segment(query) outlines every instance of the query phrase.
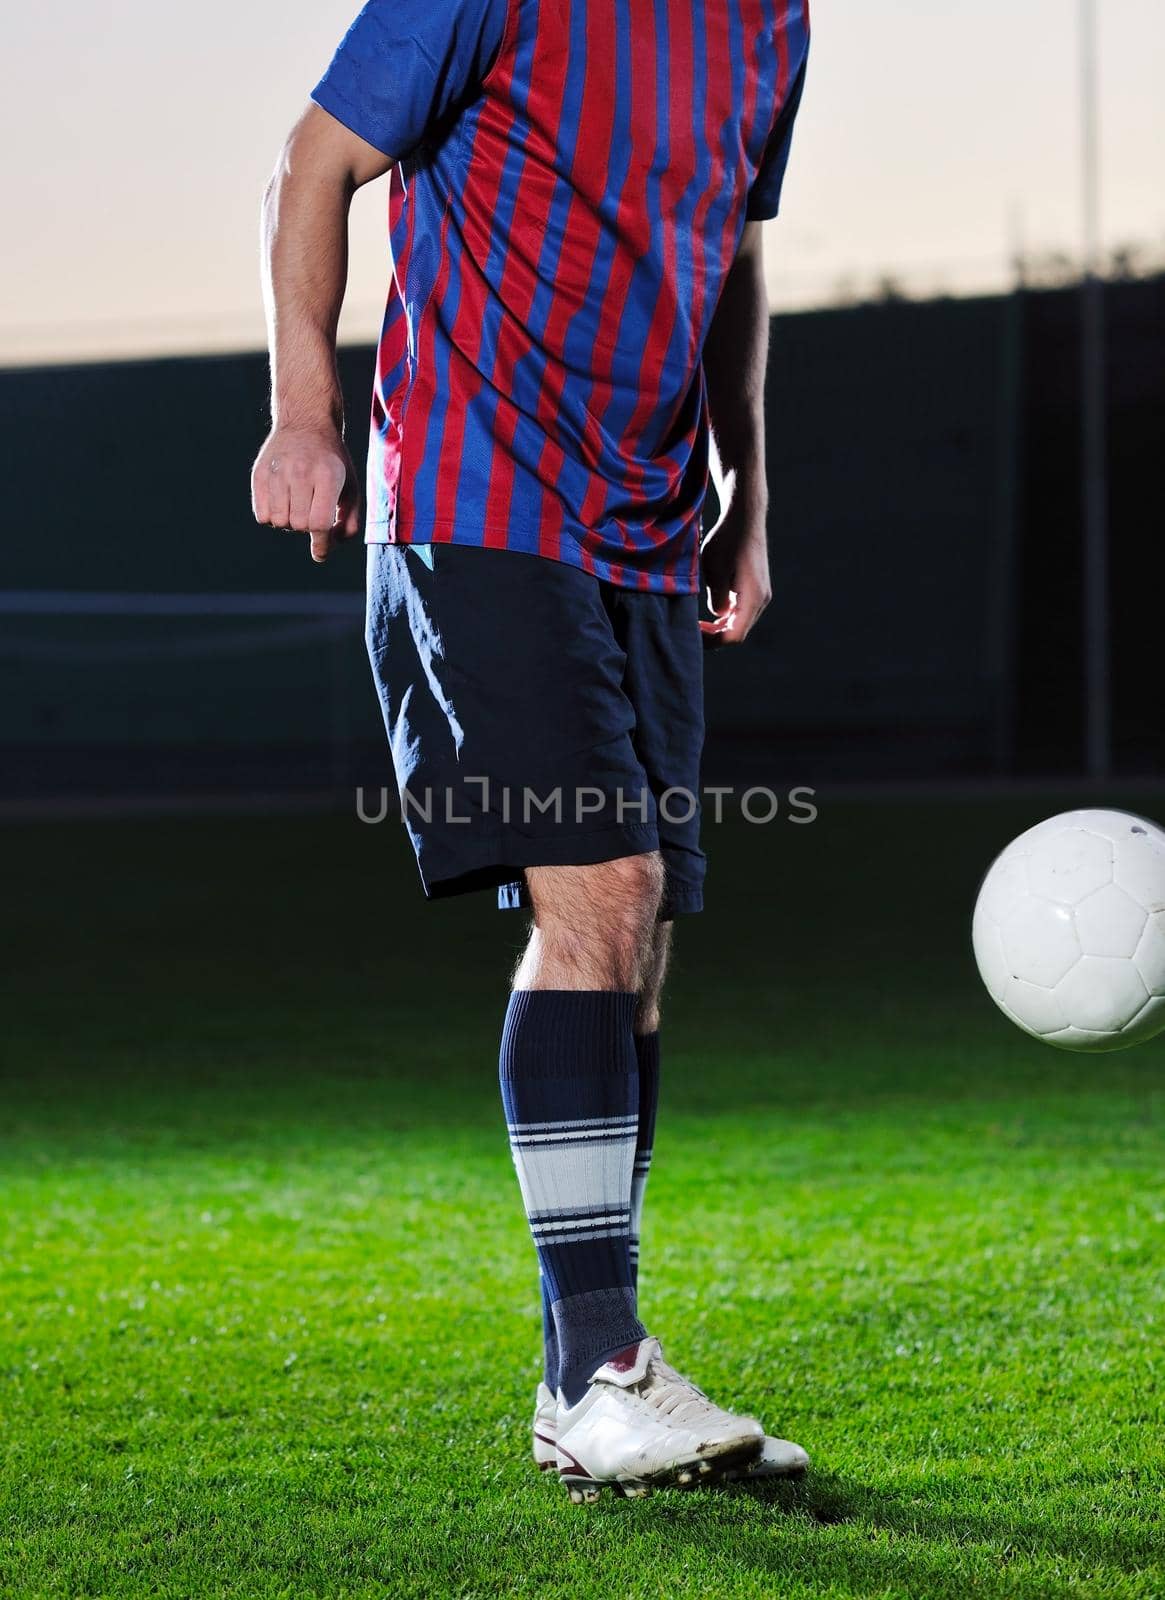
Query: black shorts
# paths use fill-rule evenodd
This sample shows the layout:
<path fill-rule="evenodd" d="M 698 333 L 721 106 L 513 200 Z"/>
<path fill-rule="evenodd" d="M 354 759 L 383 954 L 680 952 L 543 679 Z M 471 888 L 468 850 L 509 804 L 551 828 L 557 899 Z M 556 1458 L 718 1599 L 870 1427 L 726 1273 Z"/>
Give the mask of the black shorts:
<path fill-rule="evenodd" d="M 667 871 L 661 917 L 701 910 L 705 860 L 699 845 L 699 766 L 703 735 L 702 645 L 696 596 L 647 593 L 620 588 L 566 564 L 523 553 L 437 543 L 429 546 L 370 545 L 367 558 L 367 640 L 406 821 L 429 898 L 496 886 L 502 907 L 527 905 L 523 875 L 528 866 L 592 864 L 659 849 Z"/>

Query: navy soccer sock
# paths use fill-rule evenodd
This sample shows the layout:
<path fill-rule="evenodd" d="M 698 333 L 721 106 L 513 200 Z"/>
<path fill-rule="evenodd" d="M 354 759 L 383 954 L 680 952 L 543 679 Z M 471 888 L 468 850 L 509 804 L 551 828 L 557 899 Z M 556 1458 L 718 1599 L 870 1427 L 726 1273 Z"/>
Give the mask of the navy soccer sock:
<path fill-rule="evenodd" d="M 582 1397 L 592 1373 L 607 1357 L 646 1335 L 636 1313 L 630 1254 L 630 1198 L 639 1119 L 637 1070 L 632 1025 L 637 996 L 607 991 L 517 991 L 511 996 L 501 1047 L 500 1078 L 511 1148 L 539 1261 L 557 1345 L 557 1373 L 547 1373 L 570 1405 Z"/>
<path fill-rule="evenodd" d="M 634 1035 L 638 1077 L 638 1124 L 631 1192 L 631 1212 L 629 1246 L 632 1286 L 638 1291 L 638 1264 L 645 1189 L 652 1158 L 659 1090 L 660 1064 L 660 1046 L 658 1030 L 647 1034 Z M 540 1275 L 544 1349 L 544 1381 L 554 1391 L 558 1388 L 559 1359 L 557 1333 L 545 1273 Z"/>
<path fill-rule="evenodd" d="M 639 1069 L 639 1133 L 635 1139 L 635 1164 L 631 1182 L 631 1237 L 627 1243 L 631 1252 L 631 1284 L 639 1297 L 639 1242 L 643 1227 L 643 1190 L 647 1189 L 647 1175 L 651 1169 L 651 1148 L 655 1142 L 656 1107 L 659 1103 L 659 1033 L 635 1035 L 635 1060 Z M 558 1335 L 544 1272 L 539 1272 L 538 1280 L 542 1293 L 542 1379 L 555 1391 L 558 1386 Z"/>

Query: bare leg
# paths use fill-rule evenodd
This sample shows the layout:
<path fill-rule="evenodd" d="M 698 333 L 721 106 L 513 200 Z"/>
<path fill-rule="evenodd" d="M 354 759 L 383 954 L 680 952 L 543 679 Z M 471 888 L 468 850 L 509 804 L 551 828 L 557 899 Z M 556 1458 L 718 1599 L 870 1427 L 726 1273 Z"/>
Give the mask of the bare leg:
<path fill-rule="evenodd" d="M 658 922 L 654 930 L 650 952 L 639 991 L 640 997 L 634 1024 L 636 1035 L 643 1035 L 656 1032 L 660 1026 L 661 998 L 672 944 L 673 922 Z"/>
<path fill-rule="evenodd" d="M 656 918 L 663 882 L 662 859 L 654 852 L 590 866 L 539 867 L 527 869 L 526 877 L 534 912 L 534 924 L 527 947 L 513 976 L 515 990 L 613 990 L 639 993 L 652 978 L 657 963 Z"/>

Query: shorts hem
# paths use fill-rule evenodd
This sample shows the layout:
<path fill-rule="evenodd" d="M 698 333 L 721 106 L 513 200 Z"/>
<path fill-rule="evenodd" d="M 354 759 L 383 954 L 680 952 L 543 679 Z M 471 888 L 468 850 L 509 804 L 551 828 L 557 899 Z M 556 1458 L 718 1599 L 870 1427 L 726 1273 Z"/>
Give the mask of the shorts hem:
<path fill-rule="evenodd" d="M 449 863 L 446 868 L 436 871 L 420 870 L 427 899 L 445 898 L 484 889 L 499 889 L 517 881 L 526 868 L 542 866 L 586 866 L 659 850 L 658 830 L 652 824 L 636 824 L 565 835 L 549 834 L 542 838 L 510 833 L 500 835 L 495 849 L 481 851 L 475 865 Z"/>
<path fill-rule="evenodd" d="M 697 914 L 703 912 L 703 886 L 677 886 L 674 890 L 665 890 L 657 920 L 662 921 L 671 921 L 675 916 Z"/>
<path fill-rule="evenodd" d="M 656 918 L 657 922 L 671 922 L 675 917 L 697 914 L 703 912 L 703 891 L 701 886 L 677 886 L 673 889 L 665 889 Z M 530 898 L 524 881 L 521 877 L 497 885 L 498 910 L 529 911 L 531 907 Z"/>

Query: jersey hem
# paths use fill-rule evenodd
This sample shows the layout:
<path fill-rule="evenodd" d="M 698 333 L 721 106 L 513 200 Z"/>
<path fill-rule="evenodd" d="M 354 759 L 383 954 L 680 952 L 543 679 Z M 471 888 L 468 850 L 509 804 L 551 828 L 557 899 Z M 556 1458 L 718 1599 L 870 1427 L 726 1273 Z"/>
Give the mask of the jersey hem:
<path fill-rule="evenodd" d="M 457 525 L 444 521 L 431 523 L 428 529 L 403 537 L 391 530 L 388 521 L 366 523 L 364 545 L 402 545 L 450 544 L 474 548 L 489 548 L 536 556 L 587 571 L 618 588 L 683 595 L 700 593 L 698 570 L 694 578 L 672 566 L 656 569 L 638 567 L 626 557 L 596 555 L 585 549 L 579 538 L 568 527 L 562 530 L 558 553 L 541 548 L 536 541 L 522 543 L 515 540 L 512 527 L 502 527 L 489 524 L 475 524 L 475 537 L 457 536 Z M 681 562 L 681 569 L 696 566 L 695 551 Z M 693 530 L 688 536 L 698 545 L 698 533 Z M 488 543 L 491 535 L 500 541 L 497 545 Z"/>

